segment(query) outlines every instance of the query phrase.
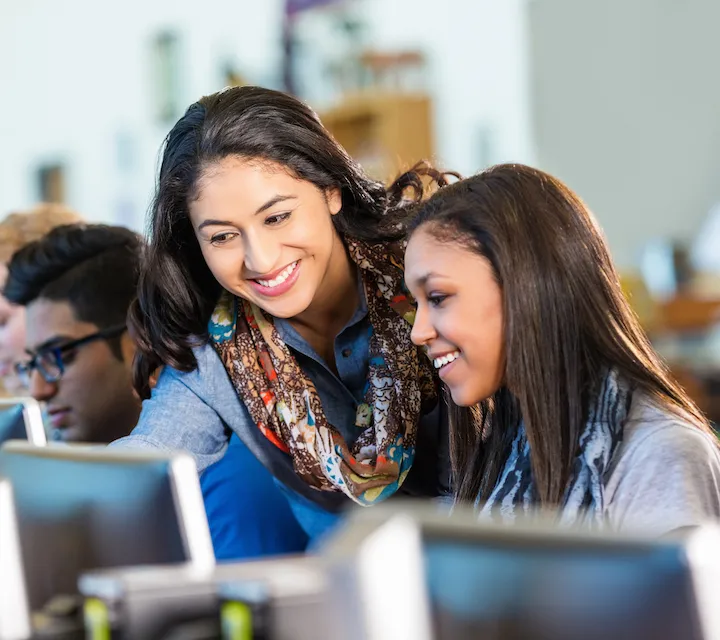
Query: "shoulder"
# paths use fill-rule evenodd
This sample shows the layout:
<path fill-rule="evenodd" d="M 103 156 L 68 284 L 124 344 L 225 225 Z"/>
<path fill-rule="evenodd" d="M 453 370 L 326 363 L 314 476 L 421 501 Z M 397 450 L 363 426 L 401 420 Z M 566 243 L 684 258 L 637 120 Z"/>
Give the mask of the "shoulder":
<path fill-rule="evenodd" d="M 159 419 L 166 423 L 168 414 L 178 415 L 183 420 L 197 420 L 198 416 L 214 413 L 238 433 L 242 433 L 252 422 L 234 387 L 222 361 L 212 345 L 206 344 L 193 349 L 198 364 L 194 370 L 185 373 L 169 366 L 163 370 L 149 400 L 144 401 L 141 419 Z"/>
<path fill-rule="evenodd" d="M 624 439 L 605 478 L 605 502 L 610 517 L 619 528 L 642 526 L 661 534 L 676 528 L 700 524 L 705 520 L 720 517 L 720 451 L 716 437 L 707 432 L 690 417 L 659 406 L 644 398 L 639 398 L 633 405 L 624 430 Z"/>
<path fill-rule="evenodd" d="M 717 438 L 694 422 L 692 417 L 660 406 L 644 397 L 633 401 L 630 415 L 625 426 L 623 442 L 618 450 L 615 466 L 632 461 L 636 463 L 648 458 L 656 463 L 661 462 L 675 464 L 687 462 L 705 462 L 711 465 L 720 464 L 720 451 Z"/>
<path fill-rule="evenodd" d="M 193 349 L 198 363 L 194 370 L 186 372 L 168 366 L 164 367 L 151 393 L 151 397 L 143 402 L 139 423 L 134 433 L 147 429 L 154 433 L 161 430 L 167 438 L 168 432 L 187 430 L 197 431 L 197 423 L 200 419 L 205 425 L 209 420 L 216 421 L 228 406 L 235 408 L 237 404 L 237 398 L 229 378 L 219 357 L 209 344 Z"/>
<path fill-rule="evenodd" d="M 242 411 L 237 411 L 238 400 L 220 359 L 209 345 L 195 349 L 198 367 L 190 372 L 184 372 L 165 366 L 152 392 L 151 397 L 143 402 L 140 418 L 130 437 L 123 444 L 135 446 L 153 446 L 162 448 L 187 450 L 193 454 L 201 471 L 221 458 L 226 447 L 228 436 L 226 426 L 230 415 L 235 418 L 232 428 L 239 429 L 245 415 Z"/>
<path fill-rule="evenodd" d="M 193 353 L 196 359 L 197 365 L 195 369 L 185 372 L 169 366 L 164 367 L 153 393 L 160 392 L 172 388 L 187 387 L 202 397 L 208 394 L 217 387 L 217 383 L 228 380 L 227 372 L 218 354 L 210 344 L 204 344 L 194 348 Z"/>

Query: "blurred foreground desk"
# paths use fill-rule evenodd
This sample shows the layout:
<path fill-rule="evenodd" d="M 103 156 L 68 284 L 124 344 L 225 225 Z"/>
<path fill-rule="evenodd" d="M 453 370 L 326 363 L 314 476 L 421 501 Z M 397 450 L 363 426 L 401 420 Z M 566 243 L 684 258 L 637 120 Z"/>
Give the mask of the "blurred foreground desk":
<path fill-rule="evenodd" d="M 272 637 L 267 629 L 264 636 L 276 640 L 320 640 L 328 636 L 323 625 L 326 619 L 321 610 L 326 589 L 326 577 L 314 557 L 298 556 L 218 565 L 210 571 L 197 570 L 187 565 L 144 567 L 93 572 L 83 575 L 78 584 L 85 599 L 85 622 L 89 638 L 116 638 L 124 640 L 154 640 L 158 638 L 213 639 L 220 637 L 219 611 L 224 602 L 232 607 L 235 595 L 241 596 L 244 604 L 255 607 L 253 617 L 269 614 L 261 610 L 272 602 Z M 244 634 L 234 635 L 230 629 L 221 637 L 246 638 Z"/>

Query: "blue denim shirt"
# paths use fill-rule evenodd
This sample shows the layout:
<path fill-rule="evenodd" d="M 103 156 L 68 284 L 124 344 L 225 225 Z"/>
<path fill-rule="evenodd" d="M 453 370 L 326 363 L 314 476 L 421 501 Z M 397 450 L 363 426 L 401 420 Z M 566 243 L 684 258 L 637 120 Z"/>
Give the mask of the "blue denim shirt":
<path fill-rule="evenodd" d="M 290 457 L 272 444 L 258 429 L 237 394 L 219 357 L 210 344 L 195 349 L 198 368 L 188 373 L 165 367 L 149 400 L 145 400 L 138 424 L 130 435 L 115 442 L 113 446 L 151 447 L 172 450 L 186 450 L 193 455 L 201 472 L 224 456 L 230 435 L 234 432 L 285 489 L 295 516 L 312 539 L 327 529 L 343 509 L 352 505 L 352 501 L 340 492 L 319 491 L 306 484 L 294 471 Z M 363 392 L 368 369 L 370 327 L 365 299 L 361 295 L 361 303 L 351 319 L 335 340 L 334 350 L 338 376 L 286 320 L 275 319 L 277 330 L 317 389 L 327 418 L 342 434 L 349 444 L 360 434 L 355 424 L 356 407 L 363 399 Z M 447 423 L 443 404 L 421 418 L 414 464 L 398 494 L 431 497 L 448 493 L 450 476 Z"/>

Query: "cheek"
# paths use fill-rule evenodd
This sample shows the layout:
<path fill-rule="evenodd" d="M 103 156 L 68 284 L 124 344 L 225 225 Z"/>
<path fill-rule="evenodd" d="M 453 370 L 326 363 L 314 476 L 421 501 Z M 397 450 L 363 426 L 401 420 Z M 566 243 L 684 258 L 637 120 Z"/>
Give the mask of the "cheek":
<path fill-rule="evenodd" d="M 237 279 L 242 272 L 242 252 L 228 248 L 221 249 L 211 248 L 204 248 L 202 252 L 207 266 L 215 278 L 222 284 L 233 282 Z"/>
<path fill-rule="evenodd" d="M 477 330 L 467 333 L 463 338 L 469 358 L 476 361 L 476 363 L 488 372 L 495 371 L 504 367 L 504 337 L 502 325 L 498 322 L 476 323 Z"/>
<path fill-rule="evenodd" d="M 455 326 L 452 341 L 462 350 L 466 367 L 466 375 L 455 390 L 451 389 L 454 401 L 458 404 L 464 406 L 470 406 L 493 395 L 502 384 L 505 369 L 504 346 L 504 336 L 502 324 L 499 318 L 482 321 L 478 319 L 474 325 Z"/>
<path fill-rule="evenodd" d="M 68 364 L 62 378 L 63 383 L 68 383 L 64 386 L 70 388 L 84 390 L 88 384 L 94 388 L 102 388 L 110 376 L 113 367 L 112 356 L 108 344 L 94 343 L 79 350 L 73 360 Z M 88 394 L 92 397 L 95 394 Z"/>
<path fill-rule="evenodd" d="M 472 382 L 470 392 L 477 396 L 473 403 L 490 397 L 501 387 L 505 376 L 505 369 L 504 346 L 501 335 L 497 335 L 494 339 L 489 339 L 479 346 L 477 352 L 470 354 L 470 362 L 477 374 L 469 378 Z"/>
<path fill-rule="evenodd" d="M 307 254 L 311 254 L 315 256 L 328 256 L 332 250 L 334 237 L 336 233 L 331 217 L 327 216 L 317 216 L 309 223 L 305 225 L 299 225 L 293 230 L 292 237 L 288 237 L 286 241 L 287 245 L 303 249 Z"/>

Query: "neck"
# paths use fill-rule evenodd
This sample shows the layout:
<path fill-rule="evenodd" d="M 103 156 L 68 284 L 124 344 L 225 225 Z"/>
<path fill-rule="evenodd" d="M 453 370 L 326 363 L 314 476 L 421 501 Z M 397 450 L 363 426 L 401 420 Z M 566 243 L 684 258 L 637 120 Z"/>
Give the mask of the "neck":
<path fill-rule="evenodd" d="M 301 334 L 307 333 L 333 340 L 354 314 L 359 304 L 359 300 L 357 284 L 356 267 L 349 255 L 340 237 L 336 233 L 332 254 L 324 277 L 310 306 L 300 314 L 291 319 L 291 323 Z"/>

